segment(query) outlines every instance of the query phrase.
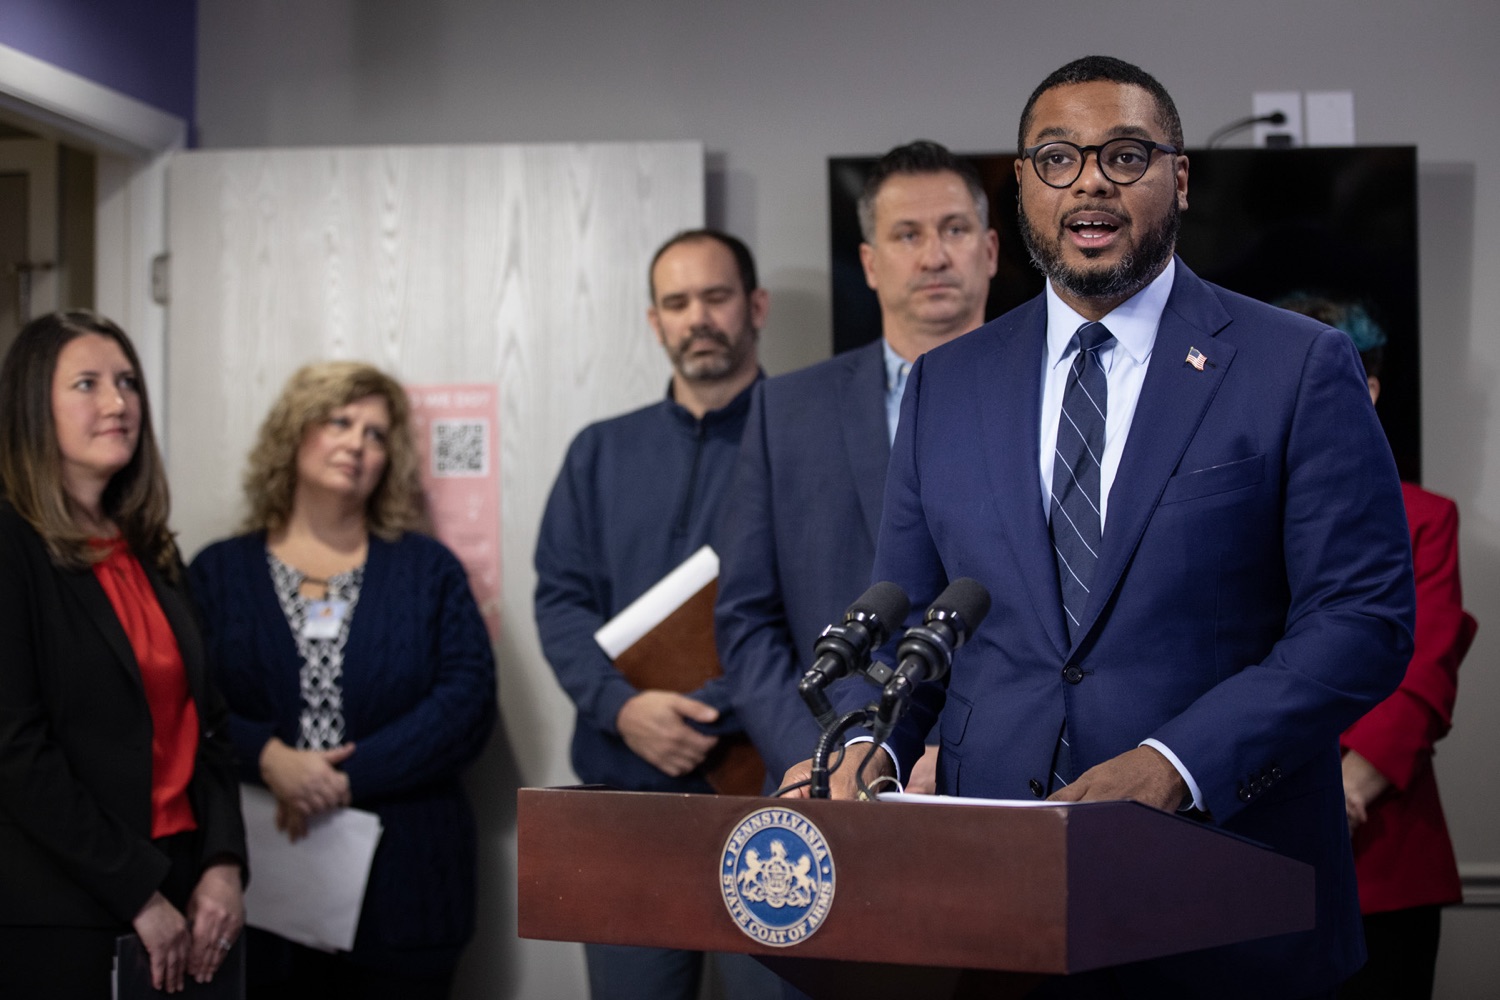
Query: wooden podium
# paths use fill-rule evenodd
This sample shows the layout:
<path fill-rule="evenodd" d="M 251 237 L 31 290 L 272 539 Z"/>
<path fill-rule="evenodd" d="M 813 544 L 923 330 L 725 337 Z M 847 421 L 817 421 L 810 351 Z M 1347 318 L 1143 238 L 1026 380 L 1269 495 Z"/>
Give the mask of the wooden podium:
<path fill-rule="evenodd" d="M 521 937 L 750 953 L 814 998 L 1022 996 L 1045 978 L 1308 928 L 1314 923 L 1313 868 L 1221 831 L 1131 802 L 1043 806 L 806 800 L 619 792 L 593 788 L 522 789 L 518 794 L 518 926 Z M 749 815 L 768 808 L 798 814 L 822 833 L 834 868 L 833 899 L 819 928 L 791 946 L 771 947 L 751 937 L 732 919 L 719 879 L 727 843 Z"/>

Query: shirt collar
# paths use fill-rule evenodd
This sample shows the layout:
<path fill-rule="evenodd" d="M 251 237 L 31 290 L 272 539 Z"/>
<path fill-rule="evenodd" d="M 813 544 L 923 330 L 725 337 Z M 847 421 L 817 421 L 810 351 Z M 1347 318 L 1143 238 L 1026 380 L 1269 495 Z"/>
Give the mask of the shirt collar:
<path fill-rule="evenodd" d="M 700 422 L 706 426 L 715 425 L 743 417 L 748 411 L 753 392 L 757 384 L 766 378 L 764 369 L 758 368 L 755 380 L 721 408 L 706 412 L 701 421 L 675 400 L 672 381 L 669 379 L 666 389 L 664 402 L 677 419 L 686 425 L 696 427 Z"/>
<path fill-rule="evenodd" d="M 882 346 L 886 379 L 886 387 L 888 392 L 894 392 L 901 384 L 905 375 L 909 373 L 911 367 L 911 363 L 899 355 L 892 347 L 888 341 L 882 338 Z"/>
<path fill-rule="evenodd" d="M 1161 273 L 1148 285 L 1102 318 L 1118 344 L 1136 364 L 1143 364 L 1150 356 L 1159 324 L 1172 288 L 1176 263 L 1175 255 Z M 1051 369 L 1064 360 L 1077 329 L 1088 321 L 1060 299 L 1049 280 L 1045 289 L 1047 309 L 1047 369 Z"/>

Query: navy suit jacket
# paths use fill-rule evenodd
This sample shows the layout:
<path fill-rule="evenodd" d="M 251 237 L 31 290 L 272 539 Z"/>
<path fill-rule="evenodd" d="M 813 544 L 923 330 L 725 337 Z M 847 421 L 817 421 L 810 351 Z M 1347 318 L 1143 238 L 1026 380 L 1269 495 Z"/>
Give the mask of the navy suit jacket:
<path fill-rule="evenodd" d="M 885 402 L 886 374 L 881 340 L 804 369 L 764 381 L 755 390 L 727 505 L 716 615 L 716 633 L 721 661 L 732 686 L 736 712 L 766 762 L 768 783 L 774 787 L 789 766 L 811 756 L 819 733 L 813 717 L 797 695 L 797 683 L 811 663 L 813 643 L 826 625 L 842 620 L 845 609 L 869 586 L 890 448 Z"/>
<path fill-rule="evenodd" d="M 910 375 L 890 468 L 874 576 L 899 583 L 920 610 L 952 579 L 972 576 L 990 590 L 994 608 L 958 656 L 945 685 L 925 684 L 892 742 L 904 768 L 916 761 L 925 729 L 935 724 L 942 736 L 937 788 L 947 794 L 1029 799 L 1032 778 L 1044 783 L 1064 716 L 1080 772 L 1155 737 L 1174 752 L 1196 779 L 1213 823 L 1316 866 L 1316 930 L 1153 962 L 1117 973 L 1147 996 L 1299 996 L 1330 988 L 1362 963 L 1363 949 L 1340 776 L 1338 734 L 1396 686 L 1411 654 L 1414 601 L 1410 552 L 1397 474 L 1350 340 L 1335 330 L 1203 282 L 1179 262 L 1110 498 L 1092 595 L 1077 642 L 1068 641 L 1039 483 L 1039 419 L 1046 313 L 1044 296 L 921 358 Z M 1209 359 L 1202 372 L 1183 361 L 1193 346 Z"/>

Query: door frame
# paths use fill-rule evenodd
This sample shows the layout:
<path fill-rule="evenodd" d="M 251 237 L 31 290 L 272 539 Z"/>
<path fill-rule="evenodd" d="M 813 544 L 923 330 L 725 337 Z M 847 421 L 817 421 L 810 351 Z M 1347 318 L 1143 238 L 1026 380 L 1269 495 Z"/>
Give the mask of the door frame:
<path fill-rule="evenodd" d="M 35 264 L 50 262 L 55 266 L 47 270 L 35 270 L 30 277 L 30 317 L 56 309 L 59 303 L 58 242 L 58 146 L 49 139 L 16 138 L 0 141 L 0 173 L 25 176 L 27 183 L 25 261 Z M 8 269 L 9 261 L 0 261 L 0 281 L 10 282 L 18 280 Z M 10 342 L 7 336 L 0 344 L 1 351 Z"/>
<path fill-rule="evenodd" d="M 113 319 L 129 332 L 141 358 L 143 375 L 159 401 L 155 421 L 159 437 L 166 424 L 163 410 L 166 360 L 166 311 L 151 298 L 152 260 L 166 250 L 166 165 L 172 153 L 185 147 L 189 127 L 183 119 L 8 46 L 0 45 L 0 115 L 44 136 L 95 153 L 98 165 L 96 182 L 95 297 L 97 310 Z"/>

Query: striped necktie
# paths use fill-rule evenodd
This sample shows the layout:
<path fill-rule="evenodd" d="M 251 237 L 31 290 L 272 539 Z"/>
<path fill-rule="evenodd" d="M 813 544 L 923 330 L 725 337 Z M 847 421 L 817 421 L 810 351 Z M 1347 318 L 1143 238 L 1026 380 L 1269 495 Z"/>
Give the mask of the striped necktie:
<path fill-rule="evenodd" d="M 1102 536 L 1101 499 L 1101 472 L 1107 412 L 1107 380 L 1097 352 L 1115 339 L 1102 323 L 1085 323 L 1074 336 L 1079 348 L 1066 383 L 1058 426 L 1051 491 L 1050 527 L 1070 641 L 1077 638 L 1089 596 Z"/>
<path fill-rule="evenodd" d="M 1050 526 L 1070 642 L 1076 642 L 1087 605 L 1102 538 L 1101 473 L 1107 409 L 1107 380 L 1097 351 L 1114 340 L 1105 325 L 1095 322 L 1082 325 L 1074 336 L 1078 349 L 1066 385 L 1059 419 L 1052 483 Z M 1052 788 L 1066 785 L 1077 777 L 1068 737 L 1068 725 L 1065 719 L 1054 752 Z"/>

